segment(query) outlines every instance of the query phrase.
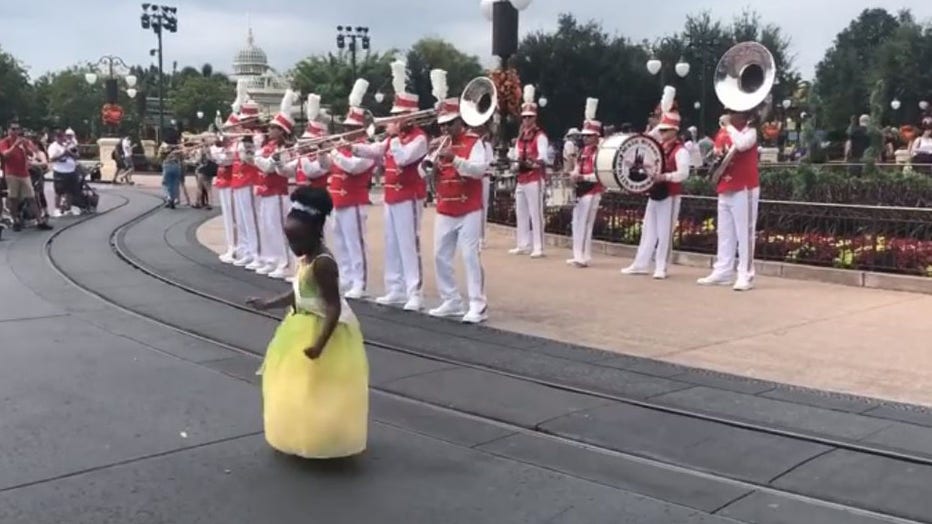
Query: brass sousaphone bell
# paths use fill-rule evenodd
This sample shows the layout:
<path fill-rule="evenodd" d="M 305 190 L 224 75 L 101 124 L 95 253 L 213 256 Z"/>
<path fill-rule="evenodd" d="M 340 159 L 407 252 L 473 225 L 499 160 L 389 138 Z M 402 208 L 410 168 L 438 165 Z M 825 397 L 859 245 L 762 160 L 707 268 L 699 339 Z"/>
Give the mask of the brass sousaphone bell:
<path fill-rule="evenodd" d="M 772 107 L 771 91 L 775 83 L 777 70 L 773 56 L 767 48 L 758 42 L 742 42 L 731 47 L 720 59 L 713 75 L 714 87 L 717 98 L 725 108 L 738 112 L 751 112 L 754 123 L 760 123 L 766 119 Z M 711 169 L 713 183 L 717 183 L 731 162 L 736 151 L 732 147 L 721 161 Z"/>
<path fill-rule="evenodd" d="M 460 96 L 458 109 L 462 120 L 468 127 L 480 127 L 486 124 L 494 115 L 498 106 L 498 93 L 493 81 L 487 77 L 481 76 L 475 78 L 468 83 Z M 436 157 L 448 141 L 448 137 L 444 137 L 435 150 L 422 161 L 422 167 L 429 175 L 435 171 Z"/>

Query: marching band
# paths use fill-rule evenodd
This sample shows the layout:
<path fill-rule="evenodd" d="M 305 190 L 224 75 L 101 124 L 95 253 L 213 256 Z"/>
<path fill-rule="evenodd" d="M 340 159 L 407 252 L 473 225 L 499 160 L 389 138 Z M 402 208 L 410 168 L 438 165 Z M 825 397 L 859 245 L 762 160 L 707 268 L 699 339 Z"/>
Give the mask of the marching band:
<path fill-rule="evenodd" d="M 482 262 L 491 180 L 498 164 L 493 153 L 491 121 L 498 94 L 486 77 L 474 79 L 459 98 L 448 98 L 445 70 L 431 70 L 432 95 L 437 101 L 433 110 L 421 110 L 419 97 L 406 91 L 406 63 L 398 60 L 390 65 L 395 99 L 389 117 L 374 119 L 362 104 L 369 82 L 358 78 L 349 96 L 349 110 L 342 122 L 343 134 L 328 134 L 328 127 L 319 121 L 321 96 L 309 93 L 306 102 L 306 129 L 295 141 L 292 108 L 299 98 L 288 89 L 278 112 L 265 126 L 243 84 L 238 85 L 236 100 L 217 140 L 204 149 L 218 168 L 213 182 L 220 200 L 226 248 L 219 260 L 277 279 L 293 280 L 296 263 L 283 234 L 290 184 L 328 189 L 335 208 L 327 226 L 339 270 L 341 291 L 345 297 L 359 299 L 368 295 L 366 228 L 373 172 L 377 166 L 383 167 L 384 263 L 385 293 L 374 301 L 416 312 L 424 310 L 421 229 L 428 185 L 435 188 L 434 265 L 440 305 L 427 312 L 434 317 L 456 317 L 469 324 L 486 321 L 488 308 Z M 653 261 L 653 279 L 667 279 L 683 186 L 695 164 L 681 138 L 675 90 L 668 85 L 645 133 L 624 132 L 603 137 L 603 124 L 597 119 L 598 99 L 587 98 L 582 125 L 567 132 L 563 182 L 571 186 L 573 254 L 566 264 L 582 269 L 591 263 L 593 229 L 603 192 L 621 190 L 646 195 L 641 237 L 633 263 L 620 271 L 626 275 L 648 275 Z M 771 89 L 766 80 L 774 66 L 766 63 L 741 64 L 762 69 L 766 82 L 736 102 L 716 90 L 726 108 L 714 150 L 718 162 L 712 172 L 718 195 L 717 254 L 712 274 L 697 281 L 702 285 L 731 285 L 740 292 L 754 288 L 753 248 L 760 194 L 755 120 L 764 104 L 759 98 Z M 516 246 L 508 253 L 544 257 L 544 200 L 548 185 L 548 139 L 537 123 L 538 111 L 533 85 L 524 87 L 520 133 L 508 157 L 515 179 Z M 466 302 L 457 287 L 454 268 L 457 249 L 465 266 Z M 432 139 L 422 126 L 437 123 L 442 134 Z M 491 97 L 491 103 L 481 110 L 478 97 Z M 385 130 L 375 136 L 375 125 Z"/>

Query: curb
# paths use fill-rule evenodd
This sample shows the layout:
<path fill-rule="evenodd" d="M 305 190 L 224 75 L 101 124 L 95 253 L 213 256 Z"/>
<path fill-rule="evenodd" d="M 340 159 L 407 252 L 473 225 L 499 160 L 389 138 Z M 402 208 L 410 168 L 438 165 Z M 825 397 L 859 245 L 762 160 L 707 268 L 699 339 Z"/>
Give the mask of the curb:
<path fill-rule="evenodd" d="M 932 278 L 916 276 L 822 267 L 771 261 L 758 261 L 754 263 L 758 274 L 766 276 L 882 290 L 928 294 L 932 294 Z M 637 246 L 596 240 L 592 240 L 593 252 L 612 257 L 634 258 Z M 711 268 L 714 260 L 713 255 L 679 251 L 674 251 L 672 261 L 676 265 L 700 268 Z M 545 233 L 545 246 L 572 249 L 572 238 L 551 233 Z M 488 222 L 487 227 L 491 230 L 512 235 L 514 227 Z"/>

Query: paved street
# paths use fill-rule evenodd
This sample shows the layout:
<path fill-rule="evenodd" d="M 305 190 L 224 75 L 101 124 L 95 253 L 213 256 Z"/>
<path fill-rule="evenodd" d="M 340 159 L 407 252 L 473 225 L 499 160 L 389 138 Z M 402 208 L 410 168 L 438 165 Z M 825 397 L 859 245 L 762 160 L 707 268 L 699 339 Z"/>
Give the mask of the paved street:
<path fill-rule="evenodd" d="M 158 199 L 137 190 L 105 189 L 98 217 L 61 220 L 47 250 L 49 235 L 28 231 L 0 243 L 0 294 L 16 299 L 0 301 L 0 337 L 5 364 L 0 369 L 0 523 L 12 523 L 405 522 L 856 523 L 925 521 L 932 512 L 926 489 L 932 479 L 932 419 L 921 410 L 864 398 L 832 396 L 640 358 L 593 350 L 492 328 L 467 326 L 354 302 L 367 338 L 372 377 L 371 433 L 368 453 L 354 460 L 319 465 L 274 454 L 263 442 L 255 370 L 277 320 L 237 307 L 245 296 L 279 291 L 284 285 L 222 264 L 196 240 L 206 212 L 194 210 L 157 210 Z"/>

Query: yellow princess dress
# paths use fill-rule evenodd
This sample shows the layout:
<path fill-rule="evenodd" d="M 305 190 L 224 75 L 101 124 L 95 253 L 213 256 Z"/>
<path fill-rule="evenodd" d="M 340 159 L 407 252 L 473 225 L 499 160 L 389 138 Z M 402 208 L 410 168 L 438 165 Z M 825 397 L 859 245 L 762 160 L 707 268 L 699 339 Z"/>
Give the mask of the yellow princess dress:
<path fill-rule="evenodd" d="M 262 387 L 265 437 L 270 446 L 284 453 L 305 458 L 322 459 L 351 456 L 364 452 L 367 442 L 368 402 L 368 364 L 359 323 L 348 303 L 342 298 L 342 312 L 337 326 L 319 358 L 311 361 L 303 352 L 315 342 L 324 322 L 324 304 L 312 274 L 315 260 L 331 255 L 321 255 L 309 263 L 301 259 L 294 283 L 295 307 L 282 321 L 268 347 L 263 364 L 257 373 L 262 375 Z"/>

